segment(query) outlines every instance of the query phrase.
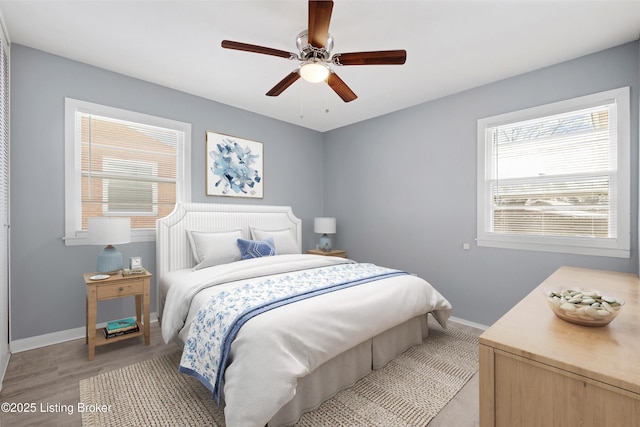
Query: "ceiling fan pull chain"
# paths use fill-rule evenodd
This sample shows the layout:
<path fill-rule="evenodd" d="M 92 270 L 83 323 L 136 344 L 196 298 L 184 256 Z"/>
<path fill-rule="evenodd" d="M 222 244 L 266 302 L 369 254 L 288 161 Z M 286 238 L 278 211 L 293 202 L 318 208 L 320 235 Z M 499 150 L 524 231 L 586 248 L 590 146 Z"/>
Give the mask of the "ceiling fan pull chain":
<path fill-rule="evenodd" d="M 301 85 L 300 86 L 300 119 L 303 119 L 304 117 L 304 111 L 303 107 L 304 97 L 304 84 L 303 84 Z"/>
<path fill-rule="evenodd" d="M 329 102 L 328 91 L 326 90 L 324 91 L 325 97 L 325 113 L 327 113 L 328 114 L 330 110 L 329 109 Z"/>

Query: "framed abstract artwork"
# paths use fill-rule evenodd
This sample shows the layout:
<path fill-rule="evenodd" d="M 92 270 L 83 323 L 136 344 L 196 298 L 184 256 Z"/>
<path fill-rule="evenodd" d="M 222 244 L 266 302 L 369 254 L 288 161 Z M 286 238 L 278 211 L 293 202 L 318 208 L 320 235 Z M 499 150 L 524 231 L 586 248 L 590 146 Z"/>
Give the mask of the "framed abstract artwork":
<path fill-rule="evenodd" d="M 206 150 L 206 195 L 257 198 L 263 198 L 263 143 L 207 131 Z"/>

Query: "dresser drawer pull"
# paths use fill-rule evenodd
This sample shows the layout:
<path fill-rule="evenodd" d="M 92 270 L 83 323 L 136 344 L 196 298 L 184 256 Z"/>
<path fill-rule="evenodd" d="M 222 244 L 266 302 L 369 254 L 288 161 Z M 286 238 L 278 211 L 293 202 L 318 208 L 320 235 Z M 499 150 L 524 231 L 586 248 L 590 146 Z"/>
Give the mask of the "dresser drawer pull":
<path fill-rule="evenodd" d="M 120 287 L 119 290 L 121 292 L 125 289 L 122 287 Z"/>

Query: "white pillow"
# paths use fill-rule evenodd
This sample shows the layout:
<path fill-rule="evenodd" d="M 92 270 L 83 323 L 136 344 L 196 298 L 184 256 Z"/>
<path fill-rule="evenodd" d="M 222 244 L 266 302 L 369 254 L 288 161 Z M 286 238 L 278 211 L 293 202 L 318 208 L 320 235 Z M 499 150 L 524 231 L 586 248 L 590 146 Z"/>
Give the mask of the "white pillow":
<path fill-rule="evenodd" d="M 187 231 L 191 246 L 194 258 L 197 264 L 193 269 L 196 270 L 217 265 L 241 260 L 241 254 L 237 244 L 237 239 L 242 237 L 241 230 L 237 230 L 218 232 L 209 232 Z"/>
<path fill-rule="evenodd" d="M 276 251 L 276 254 L 280 255 L 285 254 L 299 254 L 300 251 L 290 229 L 276 230 L 262 230 L 254 228 L 251 228 L 251 232 L 253 240 L 265 240 L 270 237 L 273 239 Z"/>

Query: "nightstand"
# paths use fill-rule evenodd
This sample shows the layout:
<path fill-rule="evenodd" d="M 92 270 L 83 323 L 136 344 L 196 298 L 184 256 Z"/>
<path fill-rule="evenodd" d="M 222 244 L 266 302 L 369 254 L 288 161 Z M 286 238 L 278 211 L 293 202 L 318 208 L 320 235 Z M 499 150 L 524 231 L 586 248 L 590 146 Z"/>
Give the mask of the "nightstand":
<path fill-rule="evenodd" d="M 332 256 L 345 258 L 347 257 L 346 252 L 345 250 L 339 250 L 333 249 L 329 251 L 325 251 L 320 249 L 314 249 L 306 251 L 309 254 L 321 255 L 328 256 Z"/>
<path fill-rule="evenodd" d="M 88 346 L 88 359 L 93 361 L 95 354 L 95 347 L 120 341 L 144 335 L 145 346 L 150 344 L 150 279 L 152 275 L 145 270 L 146 273 L 123 277 L 122 272 L 111 274 L 108 278 L 101 280 L 91 280 L 91 277 L 100 273 L 84 273 L 84 280 L 86 287 L 86 342 Z M 105 339 L 102 328 L 96 329 L 97 307 L 98 301 L 119 298 L 129 296 L 135 296 L 136 318 L 140 331 Z"/>

